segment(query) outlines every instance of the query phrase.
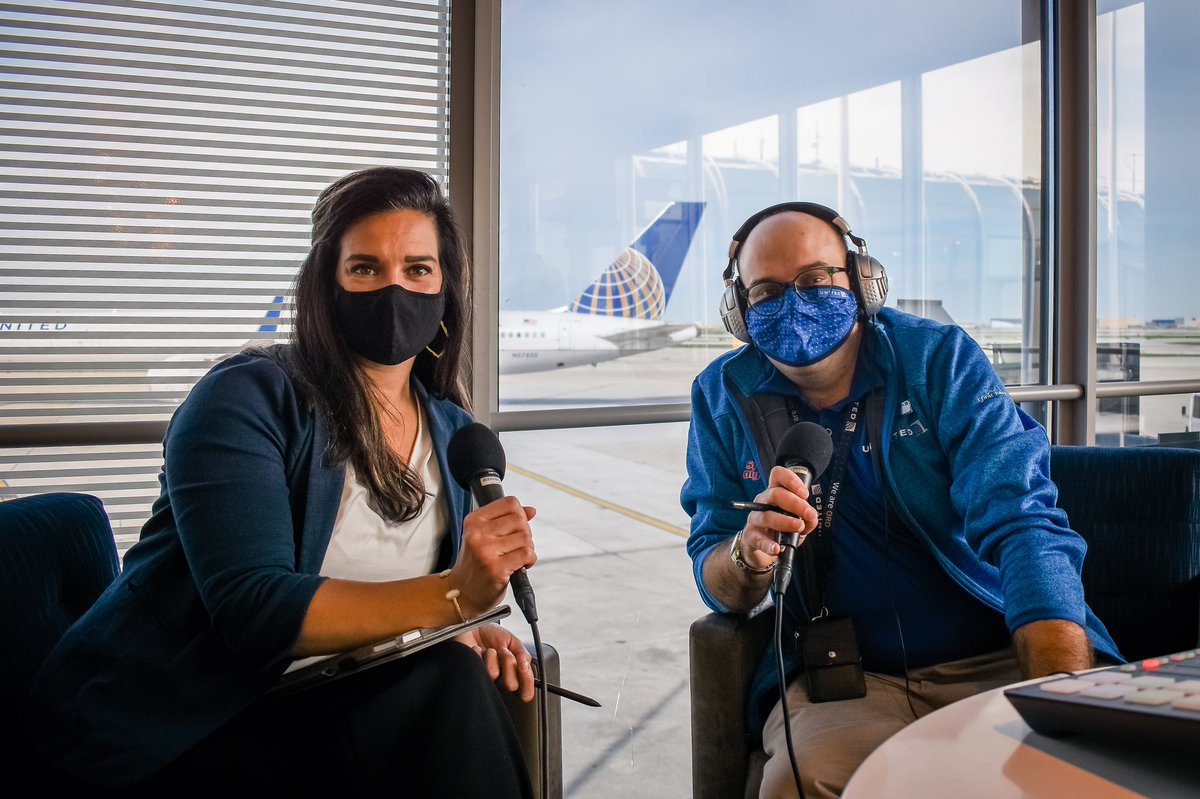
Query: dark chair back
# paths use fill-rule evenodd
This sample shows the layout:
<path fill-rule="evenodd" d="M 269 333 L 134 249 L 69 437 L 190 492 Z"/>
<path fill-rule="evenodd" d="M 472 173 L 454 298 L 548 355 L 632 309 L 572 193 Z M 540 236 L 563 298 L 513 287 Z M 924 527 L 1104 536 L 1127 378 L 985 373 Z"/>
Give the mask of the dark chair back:
<path fill-rule="evenodd" d="M 1059 490 L 1059 507 L 1066 512 L 1071 525 L 1089 544 L 1083 570 L 1085 596 L 1092 609 L 1105 625 L 1126 658 L 1135 660 L 1196 647 L 1200 641 L 1200 450 L 1150 447 L 1138 448 L 1055 446 L 1051 448 L 1051 476 Z"/>
<path fill-rule="evenodd" d="M 70 625 L 79 618 L 114 580 L 120 568 L 109 519 L 99 498 L 80 493 L 50 493 L 0 502 L 0 698 L 0 717 L 19 720 L 37 670 Z M 78 787 L 71 781 L 53 772 L 19 732 L 0 748 L 0 769 L 12 779 L 36 779 L 47 790 Z"/>
<path fill-rule="evenodd" d="M 91 495 L 72 493 L 51 493 L 0 502 L 0 687 L 0 717 L 16 718 L 38 668 L 68 627 L 90 607 L 115 578 L 120 568 L 110 523 L 100 499 Z"/>

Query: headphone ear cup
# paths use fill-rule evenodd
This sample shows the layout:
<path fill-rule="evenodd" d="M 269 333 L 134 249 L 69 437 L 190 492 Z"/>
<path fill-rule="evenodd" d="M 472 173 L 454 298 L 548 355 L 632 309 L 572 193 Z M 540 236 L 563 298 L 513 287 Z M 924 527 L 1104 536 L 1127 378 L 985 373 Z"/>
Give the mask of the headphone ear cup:
<path fill-rule="evenodd" d="M 885 269 L 881 263 L 873 257 L 851 253 L 849 261 L 852 265 L 852 282 L 855 286 L 862 312 L 869 317 L 875 316 L 885 305 L 888 289 L 888 280 Z"/>
<path fill-rule="evenodd" d="M 738 340 L 744 343 L 750 343 L 750 338 L 746 329 L 744 310 L 741 303 L 741 297 L 735 282 L 725 287 L 719 303 L 719 313 L 726 330 Z"/>

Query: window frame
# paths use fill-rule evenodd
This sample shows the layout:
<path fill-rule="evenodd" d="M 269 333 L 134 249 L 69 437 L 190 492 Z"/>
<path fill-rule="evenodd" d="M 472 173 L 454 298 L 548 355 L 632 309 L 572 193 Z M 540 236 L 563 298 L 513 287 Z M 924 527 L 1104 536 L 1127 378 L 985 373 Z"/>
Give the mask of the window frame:
<path fill-rule="evenodd" d="M 1049 401 L 1052 406 L 1049 435 L 1056 444 L 1094 444 L 1098 399 L 1200 392 L 1200 379 L 1098 383 L 1096 376 L 1096 81 L 1096 0 L 1078 2 L 1025 0 L 1030 14 L 1037 14 L 1042 44 L 1042 109 L 1041 136 L 1043 155 L 1042 256 L 1049 269 L 1041 300 L 1046 379 L 1038 385 L 1011 387 L 1008 392 L 1016 402 Z M 507 431 L 688 421 L 691 403 L 639 404 L 602 408 L 500 411 L 498 401 L 498 307 L 494 301 L 499 285 L 499 140 L 501 0 L 453 0 L 451 24 L 450 161 L 449 195 L 465 231 L 473 259 L 474 342 L 486 342 L 472 349 L 470 381 L 475 417 L 496 431 Z M 0 424 L 0 447 L 33 447 L 158 442 L 165 432 L 166 422 Z"/>

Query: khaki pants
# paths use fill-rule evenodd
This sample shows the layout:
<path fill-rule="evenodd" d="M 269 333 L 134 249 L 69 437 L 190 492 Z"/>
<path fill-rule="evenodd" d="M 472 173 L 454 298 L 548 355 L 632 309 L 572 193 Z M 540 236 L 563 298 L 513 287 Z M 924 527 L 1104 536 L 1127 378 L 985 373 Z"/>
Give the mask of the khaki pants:
<path fill-rule="evenodd" d="M 904 676 L 870 673 L 865 674 L 866 696 L 858 699 L 810 704 L 802 675 L 787 687 L 794 749 L 806 799 L 838 797 L 856 769 L 877 746 L 913 720 L 960 699 L 1022 680 L 1013 649 L 1009 649 L 909 671 L 908 701 Z M 763 748 L 768 757 L 759 794 L 762 799 L 794 798 L 798 796 L 789 762 L 781 701 L 776 703 L 763 729 Z"/>

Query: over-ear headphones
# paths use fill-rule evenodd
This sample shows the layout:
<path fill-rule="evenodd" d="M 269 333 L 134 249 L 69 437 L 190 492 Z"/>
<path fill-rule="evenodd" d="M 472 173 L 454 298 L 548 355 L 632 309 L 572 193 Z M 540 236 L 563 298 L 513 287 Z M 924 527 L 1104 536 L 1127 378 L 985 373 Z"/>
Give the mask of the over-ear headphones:
<path fill-rule="evenodd" d="M 885 304 L 888 285 L 888 280 L 883 265 L 868 254 L 865 240 L 853 234 L 845 220 L 833 209 L 815 203 L 803 202 L 787 202 L 774 205 L 759 211 L 744 222 L 734 235 L 729 248 L 729 261 L 723 273 L 725 287 L 719 303 L 719 313 L 727 331 L 742 342 L 751 342 L 745 324 L 746 307 L 745 290 L 735 270 L 742 245 L 754 227 L 767 218 L 782 212 L 793 211 L 808 214 L 829 223 L 844 239 L 849 239 L 857 249 L 847 248 L 845 264 L 853 292 L 857 300 L 861 314 L 866 318 L 874 317 Z"/>

